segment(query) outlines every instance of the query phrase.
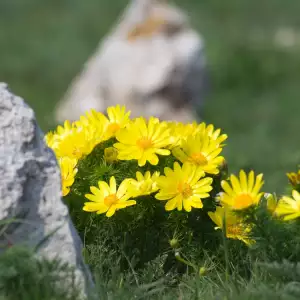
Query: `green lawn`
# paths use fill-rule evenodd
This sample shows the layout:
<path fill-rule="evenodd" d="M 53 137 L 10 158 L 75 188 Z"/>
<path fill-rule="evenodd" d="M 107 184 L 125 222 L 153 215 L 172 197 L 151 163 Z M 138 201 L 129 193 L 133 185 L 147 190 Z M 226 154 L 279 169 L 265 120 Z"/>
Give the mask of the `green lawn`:
<path fill-rule="evenodd" d="M 253 168 L 258 172 L 264 172 L 266 179 L 266 190 L 283 191 L 283 186 L 286 182 L 285 171 L 295 169 L 300 160 L 299 114 L 300 110 L 299 92 L 300 66 L 300 21 L 299 16 L 300 4 L 299 0 L 191 0 L 181 1 L 175 1 L 191 12 L 192 22 L 205 38 L 207 53 L 211 70 L 211 92 L 207 100 L 203 114 L 205 121 L 214 123 L 228 133 L 229 137 L 225 153 L 230 166 L 230 171 L 235 172 L 241 167 Z M 64 93 L 71 80 L 80 70 L 82 65 L 93 51 L 101 38 L 105 34 L 126 4 L 124 0 L 105 1 L 101 0 L 0 0 L 0 81 L 8 82 L 13 91 L 25 98 L 35 110 L 42 129 L 47 130 L 53 127 L 52 110 L 56 102 Z M 280 28 L 290 28 L 296 32 L 294 43 L 289 47 L 279 47 L 274 41 L 276 33 Z"/>

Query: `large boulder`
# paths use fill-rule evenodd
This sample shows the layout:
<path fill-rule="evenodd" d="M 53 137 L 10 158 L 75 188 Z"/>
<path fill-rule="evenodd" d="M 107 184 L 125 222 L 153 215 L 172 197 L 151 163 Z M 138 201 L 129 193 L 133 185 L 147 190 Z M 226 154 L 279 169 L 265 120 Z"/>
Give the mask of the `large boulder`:
<path fill-rule="evenodd" d="M 61 182 L 60 171 L 54 153 L 44 144 L 43 135 L 36 122 L 34 112 L 21 98 L 14 95 L 9 91 L 6 84 L 0 83 L 0 199 L 1 203 L 0 216 L 0 222 L 9 221 L 0 236 L 0 251 L 13 244 L 26 244 L 32 247 L 37 247 L 39 255 L 49 258 L 58 258 L 63 262 L 68 263 L 76 268 L 76 278 L 84 294 L 88 285 L 92 283 L 89 271 L 84 262 L 81 254 L 82 246 L 81 241 L 70 219 L 66 205 L 61 201 Z M 21 221 L 12 220 L 17 219 Z"/>
<path fill-rule="evenodd" d="M 84 67 L 83 71 L 74 80 L 66 94 L 56 107 L 56 121 L 61 122 L 67 119 L 75 120 L 91 108 L 104 112 L 108 106 L 119 104 L 125 104 L 132 112 L 133 117 L 142 115 L 146 117 L 153 115 L 165 120 L 192 121 L 196 119 L 195 106 L 200 107 L 203 101 L 206 73 L 206 64 L 203 41 L 199 34 L 191 27 L 187 15 L 180 9 L 162 0 L 132 0 L 114 28 L 103 41 Z"/>

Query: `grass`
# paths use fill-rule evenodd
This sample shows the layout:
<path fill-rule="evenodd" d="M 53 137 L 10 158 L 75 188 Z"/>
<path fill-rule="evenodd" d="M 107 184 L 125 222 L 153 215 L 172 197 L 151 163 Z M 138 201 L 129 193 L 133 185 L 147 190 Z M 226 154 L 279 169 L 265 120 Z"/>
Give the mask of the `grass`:
<path fill-rule="evenodd" d="M 300 103 L 299 99 L 300 60 L 299 56 L 300 38 L 298 33 L 300 26 L 298 15 L 300 4 L 298 0 L 255 0 L 251 1 L 243 0 L 193 0 L 181 1 L 176 2 L 189 11 L 193 25 L 201 32 L 206 42 L 206 50 L 211 72 L 211 90 L 202 113 L 204 120 L 223 128 L 229 136 L 226 154 L 232 172 L 236 172 L 240 167 L 252 168 L 265 174 L 266 182 L 266 190 L 282 192 L 280 188 L 286 181 L 285 172 L 295 169 L 300 160 L 300 142 L 298 134 Z M 35 110 L 42 129 L 47 130 L 54 126 L 52 113 L 55 104 L 63 95 L 72 79 L 81 69 L 83 64 L 95 49 L 99 41 L 110 28 L 126 4 L 124 0 L 117 0 L 110 2 L 95 0 L 44 0 L 2 0 L 0 4 L 0 80 L 8 82 L 13 91 L 23 97 Z M 283 28 L 290 28 L 296 32 L 295 43 L 289 47 L 280 47 L 274 43 L 277 31 Z"/>
<path fill-rule="evenodd" d="M 256 214 L 258 218 L 257 227 L 255 234 L 259 238 L 255 247 L 249 250 L 238 241 L 228 240 L 223 244 L 221 237 L 213 252 L 204 250 L 216 237 L 206 241 L 202 248 L 192 243 L 186 246 L 184 242 L 179 242 L 179 248 L 160 253 L 142 267 L 138 267 L 136 258 L 141 257 L 136 249 L 125 258 L 124 251 L 117 251 L 113 241 L 107 242 L 111 237 L 99 226 L 98 233 L 101 238 L 94 245 L 95 249 L 89 249 L 90 256 L 85 258 L 94 270 L 95 288 L 87 300 L 132 300 L 136 299 L 143 300 L 217 300 L 221 299 L 234 300 L 276 299 L 281 300 L 295 300 L 300 298 L 300 275 L 299 252 L 300 240 L 295 233 L 299 232 L 299 223 L 287 224 L 277 224 L 272 221 L 259 209 Z M 17 246 L 13 246 L 0 255 L 0 300 L 80 300 L 78 287 L 73 279 L 74 274 L 72 269 L 58 260 L 37 259 L 32 250 Z M 169 259 L 178 251 L 183 258 L 188 251 L 189 257 L 196 269 L 190 268 L 184 260 Z M 114 223 L 114 220 L 102 219 L 98 217 L 98 221 L 122 228 L 122 224 Z M 125 245 L 121 240 L 120 247 Z M 86 225 L 93 231 L 93 227 Z M 169 265 L 170 269 L 165 269 Z"/>

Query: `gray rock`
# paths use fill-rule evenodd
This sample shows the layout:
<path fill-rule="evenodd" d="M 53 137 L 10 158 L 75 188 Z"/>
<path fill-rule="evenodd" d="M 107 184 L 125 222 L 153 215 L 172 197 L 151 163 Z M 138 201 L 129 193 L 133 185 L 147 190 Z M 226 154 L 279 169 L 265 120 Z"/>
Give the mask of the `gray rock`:
<path fill-rule="evenodd" d="M 82 288 L 84 294 L 88 285 L 92 283 L 89 271 L 83 261 L 81 253 L 82 243 L 70 219 L 66 205 L 61 201 L 61 182 L 60 171 L 54 153 L 44 144 L 43 135 L 36 122 L 34 112 L 21 98 L 14 95 L 9 91 L 6 84 L 0 83 L 0 198 L 1 202 L 0 221 L 16 218 L 22 220 L 18 222 L 12 222 L 5 229 L 5 233 L 0 235 L 0 251 L 11 244 L 26 244 L 34 247 L 39 245 L 38 255 L 44 256 L 48 258 L 56 258 L 75 266 L 78 283 Z"/>
<path fill-rule="evenodd" d="M 206 61 L 204 53 L 204 44 L 202 38 L 190 25 L 187 14 L 180 9 L 164 0 L 131 0 L 128 6 L 114 28 L 100 44 L 98 48 L 85 65 L 82 72 L 74 80 L 63 99 L 58 103 L 55 113 L 56 121 L 61 123 L 68 119 L 74 121 L 91 108 L 104 112 L 108 106 L 112 106 L 117 104 L 126 105 L 132 112 L 132 117 L 143 116 L 148 117 L 153 115 L 164 120 L 191 121 L 196 120 L 195 106 L 200 107 L 204 98 L 206 71 Z"/>

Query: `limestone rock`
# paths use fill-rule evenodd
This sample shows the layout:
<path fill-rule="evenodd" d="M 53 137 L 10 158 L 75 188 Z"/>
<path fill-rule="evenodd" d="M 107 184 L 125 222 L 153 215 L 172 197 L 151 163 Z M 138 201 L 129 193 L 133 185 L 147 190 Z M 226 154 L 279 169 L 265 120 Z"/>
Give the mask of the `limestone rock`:
<path fill-rule="evenodd" d="M 206 65 L 203 42 L 201 38 L 191 26 L 185 13 L 181 10 L 163 0 L 132 0 L 120 20 L 112 31 L 104 40 L 94 54 L 88 61 L 84 68 L 71 85 L 65 96 L 57 106 L 55 114 L 56 121 L 61 122 L 67 119 L 74 120 L 91 108 L 104 112 L 109 105 L 124 104 L 132 111 L 132 116 L 149 116 L 153 115 L 166 120 L 190 121 L 195 120 L 195 106 L 202 106 L 206 70 Z"/>
<path fill-rule="evenodd" d="M 27 244 L 31 246 L 41 245 L 37 254 L 51 258 L 57 257 L 76 267 L 76 277 L 83 290 L 91 283 L 90 273 L 83 261 L 81 253 L 82 243 L 70 219 L 67 208 L 61 200 L 61 182 L 60 171 L 53 152 L 44 144 L 43 135 L 36 122 L 34 112 L 21 98 L 14 95 L 8 90 L 6 84 L 0 83 L 0 198 L 1 202 L 0 221 L 16 218 L 23 222 L 14 222 L 8 225 L 4 234 L 0 236 L 0 251 L 10 244 Z"/>

